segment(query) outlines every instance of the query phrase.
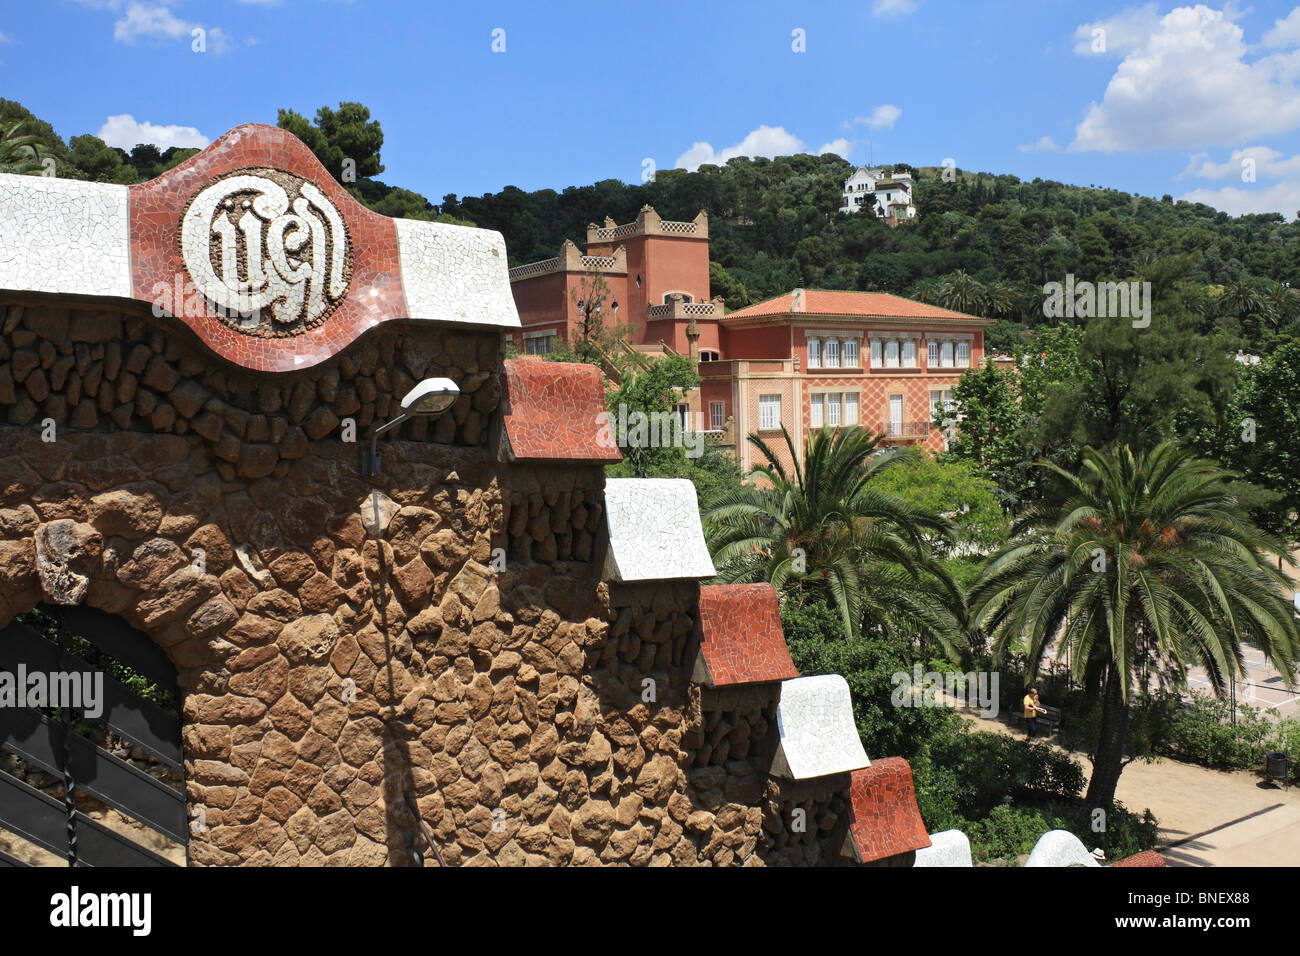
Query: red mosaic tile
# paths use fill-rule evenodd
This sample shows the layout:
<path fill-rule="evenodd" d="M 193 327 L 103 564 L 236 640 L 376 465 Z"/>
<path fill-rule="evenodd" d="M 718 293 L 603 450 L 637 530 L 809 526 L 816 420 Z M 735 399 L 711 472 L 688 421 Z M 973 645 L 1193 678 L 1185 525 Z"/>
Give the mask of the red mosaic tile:
<path fill-rule="evenodd" d="M 700 590 L 698 628 L 701 658 L 705 672 L 698 675 L 698 682 L 718 686 L 787 680 L 799 676 L 788 650 L 781 623 L 777 593 L 770 583 L 702 586 Z"/>
<path fill-rule="evenodd" d="M 870 862 L 928 847 L 931 843 L 917 806 L 910 766 L 904 758 L 890 757 L 877 760 L 869 767 L 853 771 L 850 782 L 851 814 L 849 838 L 858 862 Z"/>
<path fill-rule="evenodd" d="M 502 375 L 502 400 L 504 427 L 512 460 L 559 460 L 601 462 L 617 462 L 622 457 L 613 438 L 613 431 L 602 416 L 606 412 L 603 374 L 599 368 L 588 364 L 550 362 L 533 359 L 505 360 Z"/>
<path fill-rule="evenodd" d="M 1159 853 L 1153 850 L 1148 850 L 1122 859 L 1110 865 L 1114 867 L 1167 867 L 1166 861 Z"/>
<path fill-rule="evenodd" d="M 240 332 L 225 324 L 206 303 L 190 314 L 190 309 L 170 309 L 219 355 L 245 368 L 266 371 L 294 370 L 316 364 L 338 353 L 368 329 L 386 320 L 405 317 L 407 309 L 402 286 L 396 228 L 392 220 L 369 210 L 353 199 L 321 165 L 306 145 L 285 130 L 261 124 L 245 124 L 231 130 L 195 156 L 153 180 L 129 187 L 131 265 L 134 298 L 153 302 L 156 283 L 175 288 L 177 276 L 189 276 L 180 254 L 179 234 L 182 217 L 190 200 L 215 178 L 242 168 L 268 167 L 285 171 L 312 182 L 333 204 L 344 220 L 351 244 L 351 276 L 346 295 L 321 325 L 296 335 L 268 339 Z"/>

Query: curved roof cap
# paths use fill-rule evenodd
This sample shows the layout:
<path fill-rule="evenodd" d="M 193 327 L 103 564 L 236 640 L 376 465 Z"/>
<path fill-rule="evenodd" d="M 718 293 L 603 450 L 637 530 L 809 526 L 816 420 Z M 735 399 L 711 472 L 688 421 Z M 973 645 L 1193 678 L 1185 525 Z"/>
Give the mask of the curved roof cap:
<path fill-rule="evenodd" d="M 505 359 L 501 376 L 502 389 L 504 454 L 507 460 L 618 462 L 622 457 L 608 422 L 602 372 L 595 366 L 579 363 L 551 362 L 533 358 Z"/>
<path fill-rule="evenodd" d="M 692 677 L 696 682 L 715 687 L 786 680 L 799 676 L 788 649 L 782 627 L 777 593 L 770 583 L 708 585 L 700 587 L 698 629 L 701 644 Z"/>
<path fill-rule="evenodd" d="M 692 481 L 685 479 L 648 479 L 623 478 L 605 480 L 605 500 L 609 545 L 604 571 L 607 580 L 619 582 L 712 578 L 716 573 L 705 543 L 699 516 L 696 491 Z"/>
<path fill-rule="evenodd" d="M 853 771 L 850 777 L 850 824 L 844 852 L 860 862 L 870 862 L 922 849 L 931 845 L 916 801 L 910 765 L 903 758 L 891 757 L 875 761 L 868 767 Z"/>
<path fill-rule="evenodd" d="M 391 319 L 406 319 L 513 328 L 520 324 L 509 286 L 504 240 L 497 231 L 385 217 L 366 209 L 341 187 L 300 140 L 276 127 L 249 123 L 232 129 L 192 158 L 146 183 L 126 187 L 33 176 L 0 175 L 0 290 L 131 299 L 150 304 L 156 314 L 184 323 L 220 356 L 246 368 L 276 372 L 308 367 L 337 354 L 366 330 Z"/>
<path fill-rule="evenodd" d="M 777 717 L 780 740 L 772 767 L 772 774 L 795 780 L 800 780 L 851 771 L 870 766 L 855 725 L 849 688 L 845 678 L 837 674 L 795 678 L 782 682 Z"/>

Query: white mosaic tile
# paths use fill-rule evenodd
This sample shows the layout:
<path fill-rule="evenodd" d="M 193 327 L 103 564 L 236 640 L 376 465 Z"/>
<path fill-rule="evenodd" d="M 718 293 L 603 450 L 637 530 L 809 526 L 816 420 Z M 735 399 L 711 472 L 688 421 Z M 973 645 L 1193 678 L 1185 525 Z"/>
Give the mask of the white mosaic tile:
<path fill-rule="evenodd" d="M 403 281 L 409 317 L 519 328 L 520 322 L 509 282 L 505 244 L 500 232 L 442 223 L 395 219 Z"/>
<path fill-rule="evenodd" d="M 129 234 L 128 187 L 119 185 L 92 183 L 50 177 L 0 174 L 0 289 L 84 295 L 130 297 L 132 293 Z"/>
<path fill-rule="evenodd" d="M 607 479 L 605 489 L 605 508 L 610 541 L 605 566 L 606 580 L 626 582 L 713 577 L 716 573 L 704 539 L 694 483 L 686 479 L 621 479 Z"/>
<path fill-rule="evenodd" d="M 973 867 L 972 854 L 969 840 L 961 830 L 952 829 L 930 835 L 931 846 L 916 850 L 913 867 Z"/>
<path fill-rule="evenodd" d="M 856 770 L 871 765 L 855 727 L 848 684 L 840 674 L 794 678 L 782 682 L 777 709 L 777 717 L 780 740 L 772 769 L 774 775 L 799 780 Z"/>
<path fill-rule="evenodd" d="M 1074 834 L 1063 830 L 1054 830 L 1046 833 L 1038 840 L 1025 863 L 1025 867 L 1041 868 L 1046 867 L 1066 867 L 1070 866 L 1101 867 L 1100 863 Z"/>

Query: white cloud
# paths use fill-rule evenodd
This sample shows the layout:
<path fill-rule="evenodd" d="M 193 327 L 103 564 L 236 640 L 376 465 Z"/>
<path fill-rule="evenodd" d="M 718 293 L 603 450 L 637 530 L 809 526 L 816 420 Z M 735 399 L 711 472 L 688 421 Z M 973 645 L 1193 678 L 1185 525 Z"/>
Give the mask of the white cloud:
<path fill-rule="evenodd" d="M 1160 20 L 1156 5 L 1152 3 L 1140 8 L 1128 10 L 1108 19 L 1084 24 L 1075 29 L 1074 53 L 1084 56 L 1095 56 L 1125 54 L 1142 47 L 1159 28 Z"/>
<path fill-rule="evenodd" d="M 828 153 L 833 153 L 843 158 L 847 158 L 852 147 L 852 143 L 845 138 L 841 137 L 831 141 L 819 147 L 817 154 L 822 155 Z"/>
<path fill-rule="evenodd" d="M 114 24 L 114 40 L 131 45 L 141 39 L 160 41 L 191 41 L 196 27 L 204 30 L 207 51 L 219 54 L 227 52 L 233 45 L 231 35 L 221 28 L 183 19 L 173 14 L 171 6 L 176 0 L 74 0 L 84 6 L 121 14 Z"/>
<path fill-rule="evenodd" d="M 1127 54 L 1108 83 L 1102 102 L 1090 104 L 1069 149 L 1108 152 L 1200 147 L 1255 138 L 1300 127 L 1300 90 L 1294 82 L 1300 75 L 1300 50 L 1274 54 L 1247 64 L 1243 31 L 1232 20 L 1238 13 L 1230 7 L 1222 11 L 1199 5 L 1178 8 L 1161 18 L 1156 29 Z"/>
<path fill-rule="evenodd" d="M 189 36 L 194 25 L 177 17 L 164 4 L 150 4 L 135 2 L 126 5 L 124 16 L 114 23 L 114 38 L 120 42 L 131 43 L 142 37 L 153 39 L 176 39 Z"/>
<path fill-rule="evenodd" d="M 163 150 L 173 146 L 183 148 L 196 147 L 201 148 L 209 144 L 209 140 L 194 127 L 175 125 L 158 125 L 145 121 L 136 121 L 131 114 L 110 115 L 96 135 L 108 145 L 130 151 L 136 144 L 151 143 Z"/>
<path fill-rule="evenodd" d="M 872 16 L 882 18 L 892 18 L 904 16 L 913 13 L 920 5 L 920 0 L 874 0 L 871 11 Z"/>
<path fill-rule="evenodd" d="M 1204 203 L 1235 216 L 1251 213 L 1279 212 L 1288 220 L 1295 219 L 1300 208 L 1300 179 L 1278 183 L 1263 189 L 1233 186 L 1216 190 L 1208 189 L 1196 189 L 1178 198 L 1189 201 Z"/>
<path fill-rule="evenodd" d="M 676 159 L 676 167 L 694 171 L 702 164 L 723 164 L 728 160 L 737 156 L 766 157 L 795 154 L 806 150 L 803 141 L 779 126 L 775 127 L 762 125 L 746 135 L 739 144 L 716 151 L 709 142 L 699 141 Z"/>
<path fill-rule="evenodd" d="M 0 44 L 8 44 L 12 42 L 12 36 L 3 32 L 0 32 Z"/>
<path fill-rule="evenodd" d="M 1266 146 L 1251 146 L 1233 151 L 1225 163 L 1215 163 L 1210 160 L 1208 153 L 1199 153 L 1192 156 L 1188 166 L 1177 178 L 1192 177 L 1206 179 L 1239 178 L 1243 171 L 1243 162 L 1248 159 L 1254 160 L 1254 173 L 1257 178 L 1279 179 L 1291 176 L 1300 177 L 1300 155 L 1286 157 L 1279 151 Z"/>
<path fill-rule="evenodd" d="M 1264 45 L 1271 48 L 1284 48 L 1300 46 L 1300 7 L 1296 7 L 1287 17 L 1276 21 L 1273 27 L 1264 35 L 1263 40 Z"/>
<path fill-rule="evenodd" d="M 1018 145 L 1017 149 L 1021 152 L 1029 153 L 1032 152 L 1051 152 L 1058 151 L 1060 147 L 1055 142 L 1050 136 L 1044 135 L 1033 143 Z"/>
<path fill-rule="evenodd" d="M 885 104 L 875 108 L 870 116 L 859 116 L 854 118 L 853 123 L 864 125 L 873 129 L 892 128 L 902 113 L 901 108 L 891 104 Z"/>

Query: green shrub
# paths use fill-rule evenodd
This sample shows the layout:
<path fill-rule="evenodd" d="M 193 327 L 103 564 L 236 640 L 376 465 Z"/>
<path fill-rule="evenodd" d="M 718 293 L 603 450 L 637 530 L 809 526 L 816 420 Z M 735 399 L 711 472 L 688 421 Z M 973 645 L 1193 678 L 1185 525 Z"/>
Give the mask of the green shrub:
<path fill-rule="evenodd" d="M 925 743 L 949 737 L 960 729 L 963 720 L 955 709 L 948 707 L 896 707 L 892 701 L 896 673 L 910 674 L 918 656 L 905 640 L 868 635 L 851 639 L 843 636 L 838 614 L 820 602 L 799 607 L 788 601 L 782 612 L 783 625 L 793 662 L 803 676 L 840 673 L 849 685 L 857 728 L 868 754 L 880 756 L 900 756 L 910 761 Z"/>
<path fill-rule="evenodd" d="M 1018 854 L 1029 853 L 1037 841 L 1048 831 L 1063 828 L 1060 820 L 1037 809 L 1020 807 L 1004 804 L 993 808 L 987 817 L 971 824 L 968 836 L 972 845 L 972 855 L 977 862 L 992 862 L 1000 859 L 1008 865 L 1016 865 Z"/>
<path fill-rule="evenodd" d="M 1173 718 L 1165 751 L 1173 756 L 1209 767 L 1221 769 L 1248 769 L 1260 765 L 1268 749 L 1267 741 L 1274 729 L 1272 723 L 1259 709 L 1244 705 L 1238 705 L 1237 721 L 1232 721 L 1232 703 L 1194 693 L 1191 703 Z"/>

